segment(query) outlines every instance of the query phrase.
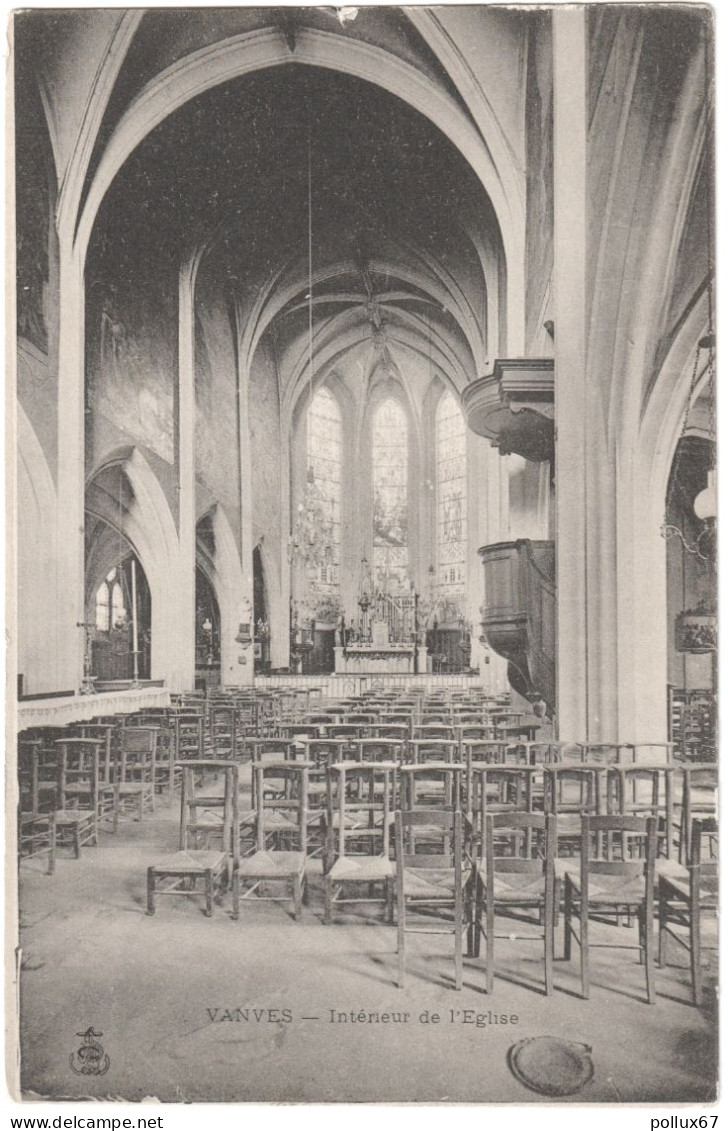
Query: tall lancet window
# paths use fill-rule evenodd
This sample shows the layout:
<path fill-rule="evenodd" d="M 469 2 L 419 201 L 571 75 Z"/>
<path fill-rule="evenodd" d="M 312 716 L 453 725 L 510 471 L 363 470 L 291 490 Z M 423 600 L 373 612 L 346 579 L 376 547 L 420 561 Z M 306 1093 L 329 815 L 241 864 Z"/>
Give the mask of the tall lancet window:
<path fill-rule="evenodd" d="M 342 427 L 340 411 L 334 396 L 323 387 L 315 395 L 308 411 L 307 444 L 307 478 L 306 493 L 308 514 L 313 542 L 308 556 L 310 581 L 315 589 L 329 593 L 339 590 L 341 503 Z"/>
<path fill-rule="evenodd" d="M 404 410 L 393 400 L 385 400 L 376 411 L 372 423 L 373 550 L 372 572 L 374 582 L 379 588 L 392 593 L 406 588 L 408 584 L 408 508 L 407 501 L 408 455 L 408 425 Z"/>
<path fill-rule="evenodd" d="M 466 428 L 460 407 L 451 393 L 446 393 L 440 400 L 436 414 L 437 507 L 438 521 L 438 580 L 441 596 L 455 599 L 464 592 L 467 536 L 466 493 Z"/>

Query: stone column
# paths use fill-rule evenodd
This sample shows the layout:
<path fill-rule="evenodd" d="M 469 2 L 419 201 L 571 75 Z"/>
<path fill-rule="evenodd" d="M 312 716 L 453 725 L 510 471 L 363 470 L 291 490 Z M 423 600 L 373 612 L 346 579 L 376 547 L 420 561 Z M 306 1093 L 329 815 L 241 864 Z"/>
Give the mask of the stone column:
<path fill-rule="evenodd" d="M 587 620 L 586 613 L 587 463 L 586 304 L 587 204 L 586 196 L 587 120 L 586 82 L 587 74 L 586 7 L 566 5 L 553 8 L 554 122 L 554 262 L 555 328 L 556 516 L 558 618 L 557 625 L 557 711 L 559 739 L 576 740 L 587 738 Z"/>
<path fill-rule="evenodd" d="M 85 302 L 82 258 L 70 237 L 61 239 L 59 250 L 59 343 L 58 366 L 57 588 L 58 598 L 55 632 L 49 640 L 49 647 L 56 647 L 58 656 L 56 682 L 58 690 L 79 689 L 83 674 L 84 629 L 77 626 L 85 620 L 84 589 L 85 553 L 84 541 L 85 453 L 84 393 L 85 385 Z"/>
<path fill-rule="evenodd" d="M 176 437 L 176 462 L 178 501 L 179 558 L 177 583 L 177 618 L 175 628 L 175 656 L 169 656 L 169 683 L 176 690 L 193 689 L 195 680 L 196 538 L 195 429 L 196 423 L 195 380 L 195 331 L 194 294 L 197 262 L 190 261 L 181 268 L 179 280 L 179 332 Z"/>

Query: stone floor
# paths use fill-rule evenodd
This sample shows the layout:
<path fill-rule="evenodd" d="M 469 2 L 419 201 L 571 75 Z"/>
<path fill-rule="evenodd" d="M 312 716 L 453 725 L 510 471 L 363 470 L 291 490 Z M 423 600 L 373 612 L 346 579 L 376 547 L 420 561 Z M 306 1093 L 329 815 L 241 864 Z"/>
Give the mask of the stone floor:
<path fill-rule="evenodd" d="M 22 962 L 20 980 L 22 1087 L 27 1097 L 241 1101 L 548 1102 L 514 1078 L 507 1063 L 508 1048 L 525 1037 L 551 1035 L 585 1043 L 592 1049 L 594 1077 L 572 1100 L 579 1103 L 710 1101 L 715 1095 L 716 1049 L 714 1010 L 689 1005 L 689 977 L 684 955 L 675 947 L 669 966 L 658 973 L 658 1002 L 650 1007 L 644 1000 L 644 973 L 631 949 L 594 950 L 591 1000 L 579 998 L 579 960 L 556 962 L 556 991 L 548 1000 L 541 991 L 542 970 L 539 944 L 503 941 L 497 956 L 498 975 L 492 999 L 485 994 L 481 962 L 466 958 L 464 989 L 456 993 L 448 939 L 430 935 L 412 941 L 407 987 L 396 988 L 395 929 L 382 923 L 375 905 L 355 907 L 332 926 L 324 926 L 319 863 L 311 864 L 310 898 L 301 923 L 293 922 L 286 903 L 243 904 L 240 921 L 232 921 L 228 897 L 216 906 L 212 920 L 204 917 L 197 902 L 176 897 L 161 900 L 155 917 L 145 915 L 145 868 L 161 853 L 176 848 L 177 806 L 161 804 L 151 819 L 123 824 L 117 836 L 103 835 L 99 848 L 85 848 L 79 862 L 61 852 L 54 877 L 45 876 L 43 860 L 23 861 L 20 880 Z M 92 1025 L 111 1060 L 104 1076 L 81 1076 L 72 1071 L 71 1057 Z M 604 927 L 604 938 L 634 944 L 633 929 Z M 369 1019 L 371 1014 L 390 1014 L 389 1021 Z"/>

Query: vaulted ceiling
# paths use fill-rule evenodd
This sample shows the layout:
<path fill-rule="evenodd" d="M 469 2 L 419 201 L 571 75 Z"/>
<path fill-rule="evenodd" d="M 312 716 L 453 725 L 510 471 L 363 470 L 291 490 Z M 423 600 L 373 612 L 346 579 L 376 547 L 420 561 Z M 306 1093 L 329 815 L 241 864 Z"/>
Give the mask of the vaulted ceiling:
<path fill-rule="evenodd" d="M 118 175 L 99 213 L 91 249 L 92 273 L 122 274 L 146 261 L 149 273 L 176 272 L 189 256 L 202 255 L 201 271 L 223 292 L 236 313 L 242 365 L 249 366 L 262 339 L 274 339 L 282 382 L 291 396 L 306 377 L 309 352 L 309 270 L 313 280 L 312 318 L 318 375 L 351 350 L 363 352 L 365 369 L 381 365 L 395 373 L 402 350 L 421 355 L 460 384 L 476 376 L 487 355 L 488 317 L 487 272 L 496 280 L 500 235 L 490 202 L 464 158 L 432 123 L 392 95 L 350 75 L 295 65 L 259 72 L 222 85 L 188 102 L 143 140 Z"/>

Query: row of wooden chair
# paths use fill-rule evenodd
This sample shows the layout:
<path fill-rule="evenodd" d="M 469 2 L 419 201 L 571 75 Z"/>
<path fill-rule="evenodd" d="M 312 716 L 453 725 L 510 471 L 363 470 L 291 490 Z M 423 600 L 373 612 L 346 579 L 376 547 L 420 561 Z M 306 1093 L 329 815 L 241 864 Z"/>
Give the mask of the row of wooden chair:
<path fill-rule="evenodd" d="M 485 980 L 487 993 L 493 990 L 496 955 L 496 916 L 514 914 L 530 928 L 525 937 L 543 940 L 545 993 L 553 992 L 554 932 L 562 890 L 564 910 L 564 958 L 570 960 L 573 940 L 580 946 L 582 995 L 590 992 L 590 920 L 634 916 L 638 924 L 638 948 L 645 971 L 648 1002 L 655 999 L 654 919 L 656 890 L 661 962 L 665 959 L 665 939 L 675 921 L 686 924 L 692 957 L 694 999 L 699 1000 L 700 913 L 716 906 L 716 861 L 701 858 L 703 832 L 715 833 L 715 823 L 695 823 L 691 861 L 684 877 L 661 875 L 656 889 L 657 823 L 654 817 L 583 815 L 580 819 L 580 855 L 556 876 L 557 815 L 549 813 L 488 812 L 483 836 L 473 856 L 464 816 L 458 807 L 397 809 L 394 814 L 394 861 L 388 851 L 395 766 L 357 763 L 332 769 L 342 784 L 351 772 L 363 791 L 347 800 L 343 783 L 338 790 L 338 819 L 332 830 L 338 838 L 336 861 L 327 871 L 326 919 L 331 917 L 331 891 L 337 885 L 380 885 L 389 920 L 397 907 L 398 982 L 404 985 L 407 936 L 414 933 L 449 934 L 454 938 L 455 987 L 462 988 L 464 937 L 470 954 L 479 957 L 481 936 L 486 941 Z M 259 803 L 254 822 L 254 852 L 240 856 L 233 829 L 247 820 L 238 810 L 237 766 L 228 762 L 202 762 L 184 767 L 180 850 L 148 868 L 148 912 L 153 915 L 157 895 L 197 895 L 196 881 L 204 881 L 205 913 L 212 914 L 214 895 L 232 888 L 232 915 L 237 919 L 244 899 L 281 899 L 280 891 L 267 896 L 268 887 L 285 885 L 297 920 L 301 917 L 306 885 L 306 806 L 308 763 L 285 762 L 256 765 Z M 198 774 L 211 771 L 223 776 L 223 793 L 198 795 L 195 782 Z M 377 854 L 351 854 L 351 842 L 374 844 Z M 381 807 L 385 818 L 381 823 L 366 820 Z M 347 818 L 355 810 L 360 824 Z"/>

